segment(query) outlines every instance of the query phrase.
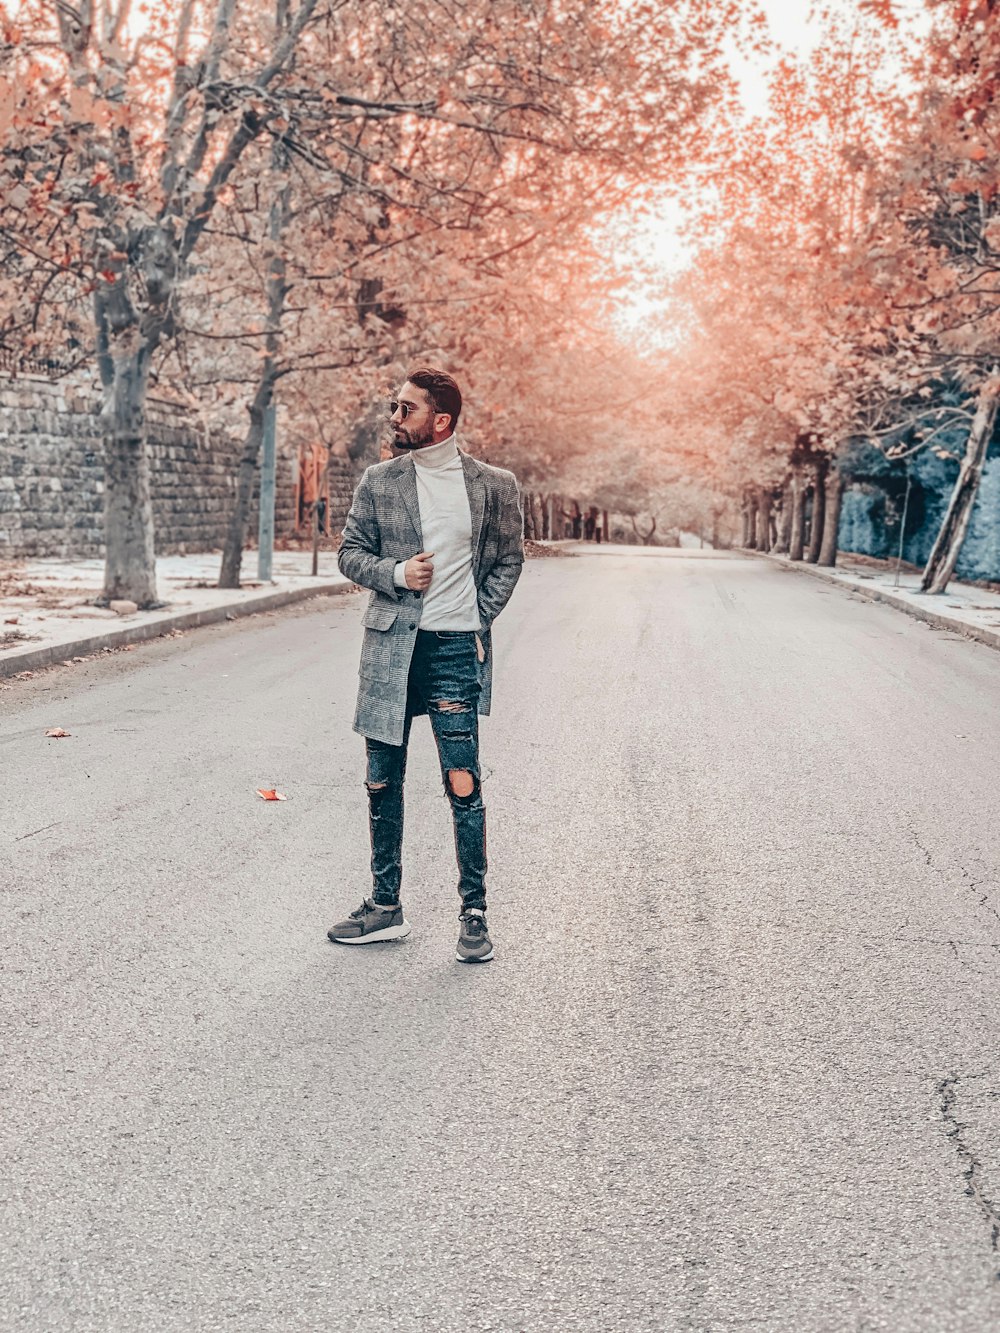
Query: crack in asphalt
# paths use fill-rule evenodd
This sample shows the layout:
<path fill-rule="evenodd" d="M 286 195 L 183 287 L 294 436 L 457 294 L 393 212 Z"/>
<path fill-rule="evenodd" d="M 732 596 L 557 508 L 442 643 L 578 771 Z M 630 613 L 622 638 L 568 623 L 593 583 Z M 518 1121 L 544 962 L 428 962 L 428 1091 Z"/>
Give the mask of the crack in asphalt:
<path fill-rule="evenodd" d="M 964 1136 L 969 1127 L 967 1123 L 960 1120 L 957 1113 L 958 1097 L 958 1087 L 962 1080 L 980 1079 L 985 1077 L 985 1073 L 968 1075 L 952 1074 L 941 1081 L 936 1089 L 940 1099 L 940 1109 L 946 1136 L 952 1141 L 962 1167 L 962 1174 L 966 1182 L 965 1194 L 974 1200 L 991 1228 L 991 1246 L 994 1256 L 1000 1257 L 1000 1205 L 986 1194 L 983 1187 L 983 1168 L 982 1163 Z M 1000 1267 L 994 1277 L 1000 1283 Z"/>
<path fill-rule="evenodd" d="M 916 830 L 911 827 L 909 830 L 918 848 L 924 856 L 927 865 L 933 867 L 933 860 L 930 852 L 921 842 Z"/>
<path fill-rule="evenodd" d="M 985 949 L 996 951 L 1000 950 L 1000 943 L 950 939 L 951 938 L 939 939 L 918 936 L 906 937 L 897 934 L 891 937 L 888 942 L 894 944 L 921 944 L 955 949 L 959 947 Z"/>
<path fill-rule="evenodd" d="M 985 884 L 994 882 L 997 877 L 997 871 L 975 872 L 959 864 L 958 869 L 962 882 L 962 888 L 973 895 Z M 909 831 L 916 845 L 925 858 L 925 863 L 943 878 L 948 872 L 947 868 L 936 863 L 929 849 L 922 843 L 916 830 L 910 825 Z M 1000 909 L 990 899 L 990 895 L 987 891 L 978 898 L 978 906 L 984 909 L 1000 923 Z"/>

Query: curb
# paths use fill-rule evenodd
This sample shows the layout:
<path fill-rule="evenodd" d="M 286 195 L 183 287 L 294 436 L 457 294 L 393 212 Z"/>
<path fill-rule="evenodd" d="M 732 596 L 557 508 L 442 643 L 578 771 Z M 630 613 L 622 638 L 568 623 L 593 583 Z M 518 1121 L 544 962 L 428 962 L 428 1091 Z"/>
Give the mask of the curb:
<path fill-rule="evenodd" d="M 146 622 L 89 635 L 84 638 L 37 649 L 14 650 L 14 654 L 0 657 L 0 678 L 10 677 L 24 671 L 36 670 L 66 661 L 75 656 L 88 656 L 106 648 L 113 649 L 158 638 L 173 630 L 183 630 L 245 617 L 319 596 L 338 595 L 355 591 L 356 584 L 339 579 L 336 583 L 319 583 L 315 586 L 254 594 L 242 601 L 208 607 L 195 611 L 172 613 L 167 611 Z"/>
<path fill-rule="evenodd" d="M 804 562 L 793 561 L 764 552 L 744 550 L 742 553 L 763 559 L 781 567 L 816 578 L 831 585 L 840 587 L 859 594 L 868 600 L 887 604 L 935 628 L 952 631 L 996 649 L 1000 649 L 1000 632 L 971 624 L 967 621 L 916 604 L 908 598 L 897 593 L 885 590 L 848 575 L 838 575 L 825 568 Z"/>

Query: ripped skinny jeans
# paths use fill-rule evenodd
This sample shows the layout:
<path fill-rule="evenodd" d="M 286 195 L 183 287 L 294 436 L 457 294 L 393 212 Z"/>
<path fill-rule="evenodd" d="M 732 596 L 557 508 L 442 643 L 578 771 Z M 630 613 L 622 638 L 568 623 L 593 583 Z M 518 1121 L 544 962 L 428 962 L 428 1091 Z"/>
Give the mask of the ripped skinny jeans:
<path fill-rule="evenodd" d="M 398 747 L 366 737 L 368 798 L 374 902 L 389 906 L 399 902 L 402 878 L 403 796 L 410 725 L 415 712 L 427 710 L 438 752 L 445 792 L 451 804 L 462 907 L 486 910 L 485 878 L 487 867 L 484 806 L 481 794 L 478 737 L 479 670 L 475 632 L 418 631 L 409 673 L 403 743 Z"/>

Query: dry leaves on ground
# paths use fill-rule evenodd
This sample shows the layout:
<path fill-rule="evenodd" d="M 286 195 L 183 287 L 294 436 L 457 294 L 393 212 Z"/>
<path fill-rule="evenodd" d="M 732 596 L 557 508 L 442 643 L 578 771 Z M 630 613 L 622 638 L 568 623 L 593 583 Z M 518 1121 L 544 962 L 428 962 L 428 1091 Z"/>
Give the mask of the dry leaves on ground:
<path fill-rule="evenodd" d="M 576 554 L 562 547 L 538 542 L 531 539 L 525 539 L 523 544 L 525 556 L 529 558 L 571 557 Z"/>
<path fill-rule="evenodd" d="M 24 630 L 18 629 L 7 630 L 0 635 L 0 648 L 5 648 L 10 647 L 24 643 L 28 641 L 37 640 L 39 636 L 26 633 Z"/>

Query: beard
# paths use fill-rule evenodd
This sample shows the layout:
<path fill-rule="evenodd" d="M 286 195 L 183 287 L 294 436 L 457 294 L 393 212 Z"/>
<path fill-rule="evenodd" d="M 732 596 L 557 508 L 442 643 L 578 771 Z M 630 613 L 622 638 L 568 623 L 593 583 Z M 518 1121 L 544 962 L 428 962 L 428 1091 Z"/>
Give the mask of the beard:
<path fill-rule="evenodd" d="M 424 434 L 418 431 L 410 432 L 401 427 L 393 427 L 394 435 L 393 444 L 397 449 L 411 450 L 427 446 L 433 442 L 433 431 L 429 427 Z"/>

